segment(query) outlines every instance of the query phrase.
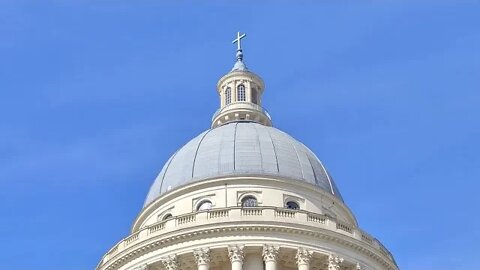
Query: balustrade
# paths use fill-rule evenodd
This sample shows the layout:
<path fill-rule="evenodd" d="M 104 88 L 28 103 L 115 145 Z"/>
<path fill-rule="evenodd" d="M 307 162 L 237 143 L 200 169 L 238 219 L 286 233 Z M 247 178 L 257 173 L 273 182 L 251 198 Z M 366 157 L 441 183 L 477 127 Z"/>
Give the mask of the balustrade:
<path fill-rule="evenodd" d="M 282 208 L 270 207 L 253 207 L 249 208 L 233 207 L 232 208 L 212 209 L 207 211 L 197 212 L 175 217 L 169 220 L 162 221 L 148 226 L 129 236 L 120 242 L 105 255 L 103 262 L 104 263 L 111 259 L 124 250 L 141 240 L 145 240 L 151 234 L 155 234 L 170 232 L 176 230 L 176 226 L 182 226 L 185 224 L 197 222 L 205 222 L 209 220 L 216 223 L 221 222 L 234 222 L 243 218 L 241 217 L 248 217 L 249 220 L 256 217 L 263 221 L 268 217 L 276 217 L 287 218 L 302 224 L 309 223 L 313 226 L 318 226 L 328 230 L 340 230 L 354 235 L 354 237 L 378 250 L 391 259 L 393 259 L 389 251 L 378 241 L 356 227 L 353 234 L 354 229 L 351 225 L 346 224 L 331 217 L 302 210 L 290 210 Z M 206 219 L 197 218 L 197 215 L 205 215 Z M 273 264 L 269 264 L 271 269 L 274 269 Z"/>

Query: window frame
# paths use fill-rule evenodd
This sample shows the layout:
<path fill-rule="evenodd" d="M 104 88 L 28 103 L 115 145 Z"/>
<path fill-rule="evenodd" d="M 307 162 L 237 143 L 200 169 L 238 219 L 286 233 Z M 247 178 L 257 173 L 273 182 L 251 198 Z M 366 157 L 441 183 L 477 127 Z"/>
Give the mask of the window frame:
<path fill-rule="evenodd" d="M 232 100 L 231 87 L 227 87 L 224 91 L 225 99 L 225 105 L 228 105 L 232 103 Z"/>
<path fill-rule="evenodd" d="M 241 200 L 241 207 L 258 207 L 259 205 L 258 200 L 255 196 L 251 195 L 246 195 L 248 196 L 244 196 Z M 249 200 L 253 200 L 255 201 L 255 205 L 251 206 L 246 206 L 245 203 Z"/>
<path fill-rule="evenodd" d="M 245 102 L 246 100 L 246 89 L 244 84 L 239 84 L 237 87 L 237 101 L 241 102 Z"/>

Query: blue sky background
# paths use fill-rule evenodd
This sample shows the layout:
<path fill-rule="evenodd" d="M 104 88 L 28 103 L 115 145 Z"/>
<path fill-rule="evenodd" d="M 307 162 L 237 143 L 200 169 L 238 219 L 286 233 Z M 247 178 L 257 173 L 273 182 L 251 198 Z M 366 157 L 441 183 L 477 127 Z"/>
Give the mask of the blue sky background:
<path fill-rule="evenodd" d="M 263 103 L 273 117 L 275 126 L 305 143 L 319 156 L 336 180 L 346 202 L 357 216 L 360 226 L 381 240 L 393 253 L 401 269 L 414 270 L 479 269 L 480 214 L 480 3 L 475 1 L 343 1 L 303 2 L 299 3 L 229 4 L 219 1 L 204 5 L 191 3 L 165 4 L 158 1 L 41 1 L 0 1 L 0 195 L 1 269 L 74 270 L 93 269 L 105 252 L 127 234 L 153 180 L 171 154 L 190 139 L 209 127 L 211 117 L 218 105 L 215 83 L 234 63 L 235 47 L 230 43 L 237 31 L 247 32 L 244 48 L 246 65 L 264 78 L 267 87 Z"/>

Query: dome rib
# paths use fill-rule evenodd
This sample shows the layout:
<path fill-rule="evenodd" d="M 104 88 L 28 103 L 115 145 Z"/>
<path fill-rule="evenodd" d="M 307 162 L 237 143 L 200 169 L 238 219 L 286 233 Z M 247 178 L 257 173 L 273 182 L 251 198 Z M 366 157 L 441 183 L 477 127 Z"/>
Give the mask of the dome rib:
<path fill-rule="evenodd" d="M 276 148 L 273 138 L 271 134 L 270 130 L 267 130 L 268 136 L 269 134 L 270 143 L 272 144 L 272 148 L 276 163 L 276 168 L 278 173 L 280 173 L 279 161 Z"/>
<path fill-rule="evenodd" d="M 203 135 L 199 141 L 197 146 L 193 160 L 192 172 L 191 175 L 193 179 L 194 175 L 196 164 L 196 160 L 198 152 L 198 151 L 203 140 L 212 129 L 210 129 L 203 133 Z"/>

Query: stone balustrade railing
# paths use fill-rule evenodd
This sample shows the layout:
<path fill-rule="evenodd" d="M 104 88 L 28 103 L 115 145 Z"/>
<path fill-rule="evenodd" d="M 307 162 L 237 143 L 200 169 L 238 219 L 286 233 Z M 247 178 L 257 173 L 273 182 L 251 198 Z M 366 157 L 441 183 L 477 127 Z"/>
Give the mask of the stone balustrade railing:
<path fill-rule="evenodd" d="M 231 207 L 190 213 L 164 220 L 143 228 L 120 241 L 104 256 L 100 265 L 103 265 L 119 253 L 144 240 L 183 228 L 198 225 L 216 224 L 220 226 L 224 223 L 243 221 L 264 221 L 283 222 L 305 224 L 337 232 L 354 238 L 367 244 L 378 250 L 393 261 L 393 256 L 379 241 L 360 229 L 325 215 L 318 214 L 302 210 L 292 210 L 283 208 L 271 207 L 253 207 L 249 208 Z"/>

